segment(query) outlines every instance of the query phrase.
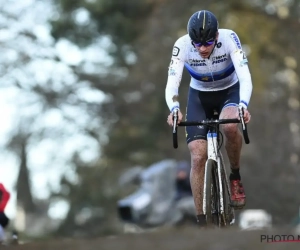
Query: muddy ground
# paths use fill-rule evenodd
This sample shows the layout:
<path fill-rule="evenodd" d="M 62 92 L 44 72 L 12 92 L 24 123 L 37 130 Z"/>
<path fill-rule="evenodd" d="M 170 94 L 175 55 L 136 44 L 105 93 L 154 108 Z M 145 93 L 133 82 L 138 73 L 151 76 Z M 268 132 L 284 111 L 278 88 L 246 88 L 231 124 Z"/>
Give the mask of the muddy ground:
<path fill-rule="evenodd" d="M 49 240 L 41 242 L 35 242 L 27 243 L 22 245 L 5 247 L 5 249 L 44 250 L 54 250 L 58 249 L 67 250 L 116 250 L 120 249 L 129 250 L 135 249 L 136 250 L 201 250 L 243 250 L 266 249 L 274 250 L 279 249 L 300 249 L 300 241 L 297 243 L 298 235 L 292 229 L 282 229 L 263 231 L 240 231 L 236 229 L 228 229 L 224 230 L 216 229 L 207 230 L 203 231 L 193 227 L 194 228 L 186 228 L 182 229 L 158 231 L 149 233 L 127 234 L 117 236 L 103 237 L 92 239 L 71 239 Z M 294 238 L 295 242 L 278 242 L 280 240 L 292 240 Z M 271 243 L 272 236 L 276 242 Z M 269 243 L 267 242 L 266 237 L 269 237 Z"/>

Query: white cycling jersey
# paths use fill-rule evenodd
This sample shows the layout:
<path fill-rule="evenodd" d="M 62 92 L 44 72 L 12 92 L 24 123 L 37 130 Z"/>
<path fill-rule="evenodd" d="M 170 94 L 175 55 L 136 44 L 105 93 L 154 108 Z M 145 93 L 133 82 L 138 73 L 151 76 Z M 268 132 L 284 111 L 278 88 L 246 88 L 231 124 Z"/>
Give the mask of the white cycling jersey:
<path fill-rule="evenodd" d="M 165 95 L 168 106 L 171 111 L 179 107 L 178 97 L 178 91 L 181 81 L 184 65 L 191 76 L 190 87 L 200 91 L 216 91 L 228 88 L 239 81 L 240 83 L 240 105 L 246 108 L 248 106 L 252 92 L 252 84 L 250 72 L 248 66 L 248 61 L 245 54 L 242 49 L 242 46 L 238 37 L 234 31 L 227 29 L 218 29 L 219 35 L 218 40 L 209 58 L 206 59 L 202 58 L 197 49 L 194 47 L 188 34 L 181 37 L 175 42 L 173 49 L 171 61 L 168 73 L 168 78 Z"/>

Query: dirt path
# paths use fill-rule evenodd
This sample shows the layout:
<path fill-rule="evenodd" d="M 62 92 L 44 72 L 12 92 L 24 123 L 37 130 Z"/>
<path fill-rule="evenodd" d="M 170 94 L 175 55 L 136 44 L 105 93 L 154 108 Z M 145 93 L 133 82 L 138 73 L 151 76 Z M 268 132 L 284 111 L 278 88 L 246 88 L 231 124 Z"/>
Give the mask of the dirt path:
<path fill-rule="evenodd" d="M 120 249 L 129 250 L 193 250 L 247 250 L 265 249 L 270 250 L 284 249 L 288 250 L 295 249 L 300 249 L 300 242 L 286 242 L 268 243 L 264 238 L 269 237 L 270 242 L 272 237 L 277 241 L 287 239 L 287 234 L 290 241 L 293 237 L 297 241 L 299 236 L 290 230 L 254 231 L 243 232 L 231 229 L 229 230 L 218 230 L 196 231 L 194 227 L 180 230 L 164 231 L 151 233 L 135 234 L 129 234 L 111 237 L 100 238 L 88 240 L 71 239 L 59 240 L 54 240 L 43 242 L 30 243 L 23 245 L 7 247 L 13 249 L 36 250 L 99 250 L 116 250 Z"/>

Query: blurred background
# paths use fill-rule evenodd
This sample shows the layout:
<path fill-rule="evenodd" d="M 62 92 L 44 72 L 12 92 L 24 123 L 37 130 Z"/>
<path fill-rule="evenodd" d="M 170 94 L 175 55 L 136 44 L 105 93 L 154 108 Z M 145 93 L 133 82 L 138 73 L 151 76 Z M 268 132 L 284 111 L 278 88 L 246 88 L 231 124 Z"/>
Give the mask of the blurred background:
<path fill-rule="evenodd" d="M 239 36 L 248 57 L 254 88 L 249 109 L 253 117 L 248 127 L 251 144 L 243 146 L 241 171 L 247 197 L 247 209 L 263 209 L 271 215 L 273 225 L 284 226 L 298 223 L 300 200 L 300 167 L 299 163 L 300 147 L 300 117 L 299 52 L 300 2 L 296 0 L 230 0 L 224 1 L 120 0 L 8 0 L 0 0 L 0 52 L 1 102 L 0 143 L 1 149 L 0 179 L 13 195 L 6 209 L 11 222 L 10 226 L 31 237 L 58 236 L 62 237 L 107 235 L 124 233 L 124 222 L 120 216 L 121 200 L 140 190 L 148 190 L 157 184 L 159 188 L 154 192 L 162 195 L 152 202 L 153 196 L 141 194 L 144 203 L 134 206 L 140 208 L 147 204 L 153 208 L 166 201 L 156 212 L 162 211 L 166 213 L 159 221 L 152 221 L 154 225 L 165 225 L 167 216 L 166 210 L 177 196 L 175 180 L 179 163 L 190 161 L 183 130 L 180 134 L 178 150 L 173 149 L 171 129 L 166 125 L 166 118 L 169 112 L 164 98 L 168 67 L 174 42 L 186 32 L 187 21 L 192 14 L 201 9 L 207 9 L 215 13 L 219 20 L 220 28 L 233 29 Z M 180 90 L 181 107 L 185 106 L 190 77 L 185 71 Z M 148 217 L 146 212 L 138 218 Z"/>

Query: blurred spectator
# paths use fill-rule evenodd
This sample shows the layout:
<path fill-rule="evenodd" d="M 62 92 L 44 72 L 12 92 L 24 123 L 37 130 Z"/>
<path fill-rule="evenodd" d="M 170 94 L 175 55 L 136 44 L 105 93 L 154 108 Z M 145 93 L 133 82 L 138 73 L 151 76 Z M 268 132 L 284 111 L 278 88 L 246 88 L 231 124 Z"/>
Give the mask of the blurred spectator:
<path fill-rule="evenodd" d="M 189 162 L 185 161 L 181 161 L 177 163 L 176 180 L 176 196 L 175 200 L 176 204 L 176 208 L 178 209 L 180 216 L 179 220 L 177 217 L 177 221 L 176 225 L 183 225 L 187 222 L 194 224 L 195 222 L 195 216 L 196 212 L 190 183 L 190 177 L 191 165 Z"/>
<path fill-rule="evenodd" d="M 186 161 L 180 161 L 179 163 L 178 161 L 176 176 L 176 190 L 177 192 L 176 196 L 176 200 L 183 199 L 181 198 L 193 196 L 192 195 L 192 192 L 190 182 L 190 175 L 191 165 Z"/>
<path fill-rule="evenodd" d="M 9 223 L 9 219 L 6 215 L 4 211 L 8 202 L 10 198 L 10 194 L 6 189 L 2 183 L 0 183 L 0 242 L 3 242 L 5 238 L 5 235 L 4 230 L 7 226 Z"/>

